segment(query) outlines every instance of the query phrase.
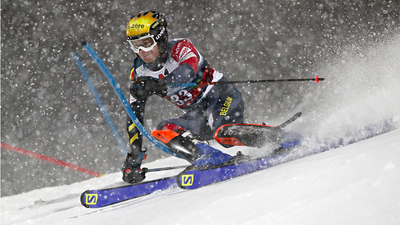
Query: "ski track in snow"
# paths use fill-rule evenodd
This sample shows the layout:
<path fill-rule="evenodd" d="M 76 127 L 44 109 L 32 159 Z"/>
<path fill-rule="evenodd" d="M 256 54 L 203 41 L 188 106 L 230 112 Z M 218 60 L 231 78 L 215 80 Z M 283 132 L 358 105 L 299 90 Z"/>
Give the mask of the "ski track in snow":
<path fill-rule="evenodd" d="M 22 194 L 1 198 L 2 224 L 109 224 L 124 224 L 131 222 L 137 224 L 400 224 L 400 129 L 391 132 L 363 141 L 300 159 L 247 175 L 191 191 L 187 191 L 176 188 L 146 196 L 101 209 L 87 209 L 80 205 L 79 196 L 84 190 L 108 186 L 120 182 L 120 173 L 115 173 L 66 186 L 45 188 Z M 162 166 L 182 160 L 171 158 L 147 164 L 151 167 Z M 151 179 L 161 176 L 171 175 L 179 171 L 166 172 L 149 174 Z"/>

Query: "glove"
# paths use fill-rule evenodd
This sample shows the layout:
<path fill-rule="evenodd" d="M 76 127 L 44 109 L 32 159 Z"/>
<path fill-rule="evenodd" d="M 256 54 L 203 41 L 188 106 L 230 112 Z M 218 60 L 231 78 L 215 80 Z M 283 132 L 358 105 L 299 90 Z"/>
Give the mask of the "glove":
<path fill-rule="evenodd" d="M 128 154 L 127 160 L 124 163 L 122 168 L 123 178 L 122 176 L 123 181 L 130 183 L 138 183 L 144 180 L 146 176 L 145 177 L 145 173 L 147 173 L 148 169 L 146 168 L 141 169 L 140 166 L 142 166 L 134 161 Z"/>
<path fill-rule="evenodd" d="M 148 76 L 144 77 L 140 77 L 137 79 L 133 81 L 131 81 L 130 88 L 130 94 L 134 97 L 139 99 L 144 98 L 146 98 L 154 94 L 163 97 L 167 94 L 167 91 L 168 85 L 165 79 L 156 79 L 152 77 Z"/>

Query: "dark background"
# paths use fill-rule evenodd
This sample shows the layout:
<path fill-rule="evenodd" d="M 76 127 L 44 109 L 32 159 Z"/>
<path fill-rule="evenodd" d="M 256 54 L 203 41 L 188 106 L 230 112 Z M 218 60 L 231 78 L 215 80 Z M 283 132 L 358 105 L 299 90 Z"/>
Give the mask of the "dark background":
<path fill-rule="evenodd" d="M 102 173 L 118 172 L 124 158 L 113 136 L 81 74 L 71 57 L 71 52 L 76 52 L 80 55 L 120 134 L 126 141 L 125 126 L 126 114 L 112 88 L 102 73 L 81 48 L 80 42 L 87 40 L 103 60 L 126 94 L 130 70 L 135 55 L 125 40 L 125 28 L 130 17 L 143 10 L 154 9 L 164 13 L 168 22 L 170 38 L 188 37 L 211 65 L 232 80 L 314 77 L 319 64 L 341 54 L 343 47 L 350 45 L 354 48 L 368 42 L 378 42 L 399 28 L 400 0 L 375 1 L 365 0 L 354 1 L 310 0 L 274 1 L 270 0 L 174 1 L 147 1 L 141 0 L 121 1 L 91 1 L 71 0 L 35 1 L 16 0 L 1 2 L 1 142 L 49 156 Z M 67 184 L 90 178 L 87 175 L 1 148 L 1 196 L 12 195 L 42 187 Z M 271 124 L 281 121 L 294 113 L 303 100 L 302 96 L 317 87 L 312 83 L 287 83 L 283 84 L 255 84 L 238 86 L 245 98 L 247 122 L 258 123 L 265 122 Z M 146 109 L 146 127 L 152 129 L 164 118 L 181 115 L 180 111 L 163 101 L 153 97 Z M 153 148 L 146 140 L 145 146 L 149 147 L 149 160 L 168 156 Z"/>

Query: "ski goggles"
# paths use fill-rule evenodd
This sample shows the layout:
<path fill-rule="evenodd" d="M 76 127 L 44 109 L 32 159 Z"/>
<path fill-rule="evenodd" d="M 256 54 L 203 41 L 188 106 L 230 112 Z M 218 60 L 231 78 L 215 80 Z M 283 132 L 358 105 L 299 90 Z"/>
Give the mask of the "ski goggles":
<path fill-rule="evenodd" d="M 140 48 L 141 49 L 146 52 L 151 51 L 157 43 L 154 39 L 152 34 L 149 36 L 141 37 L 141 38 L 133 40 L 128 40 L 129 44 L 130 44 L 131 48 L 135 53 L 139 53 Z"/>

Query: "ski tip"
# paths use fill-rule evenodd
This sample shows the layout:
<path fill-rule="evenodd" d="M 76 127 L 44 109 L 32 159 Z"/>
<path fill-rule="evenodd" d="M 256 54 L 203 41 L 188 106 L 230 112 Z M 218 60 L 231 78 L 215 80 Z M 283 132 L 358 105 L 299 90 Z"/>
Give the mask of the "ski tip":
<path fill-rule="evenodd" d="M 84 192 L 83 192 L 80 197 L 80 201 L 83 206 L 87 208 L 89 208 L 89 205 L 85 203 L 88 201 L 85 200 L 88 193 L 89 195 L 90 191 L 88 190 Z"/>
<path fill-rule="evenodd" d="M 82 41 L 81 45 L 82 43 L 82 46 L 86 46 L 87 44 L 87 42 L 86 41 Z"/>

